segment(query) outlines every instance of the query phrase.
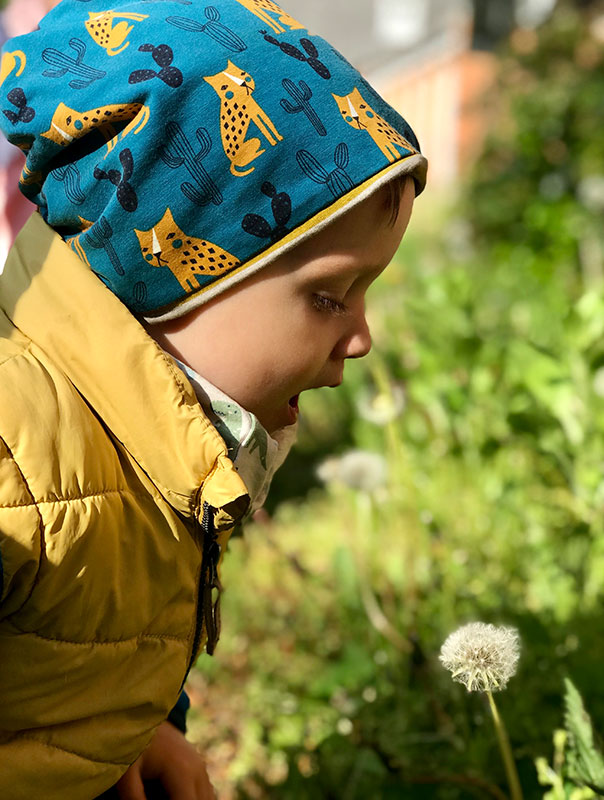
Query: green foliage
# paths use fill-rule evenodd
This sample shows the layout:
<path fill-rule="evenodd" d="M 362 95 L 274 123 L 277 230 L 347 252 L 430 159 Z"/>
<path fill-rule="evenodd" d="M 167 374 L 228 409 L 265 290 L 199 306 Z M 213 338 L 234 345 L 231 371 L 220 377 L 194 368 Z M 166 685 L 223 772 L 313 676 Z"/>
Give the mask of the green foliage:
<path fill-rule="evenodd" d="M 385 272 L 367 300 L 375 350 L 367 359 L 349 365 L 343 387 L 302 396 L 303 422 L 300 446 L 279 477 L 269 518 L 250 527 L 224 560 L 224 633 L 214 662 L 202 660 L 192 682 L 201 717 L 194 731 L 216 772 L 221 798 L 427 798 L 434 800 L 505 797 L 505 780 L 483 698 L 468 694 L 442 670 L 436 656 L 445 637 L 461 623 L 476 620 L 514 625 L 524 641 L 519 672 L 497 702 L 509 733 L 526 799 L 564 800 L 588 797 L 555 762 L 573 751 L 558 743 L 553 767 L 536 757 L 548 750 L 561 713 L 560 687 L 566 674 L 574 675 L 596 720 L 604 719 L 601 629 L 604 594 L 604 244 L 596 178 L 604 173 L 604 79 L 602 51 L 588 19 L 564 8 L 530 45 L 516 41 L 503 58 L 501 103 L 493 118 L 496 131 L 457 205 L 438 209 L 428 193 L 417 201 L 419 219 L 395 263 Z M 388 468 L 388 482 L 368 495 L 335 482 L 321 489 L 313 470 L 325 454 L 354 448 L 384 455 Z M 366 409 L 388 403 L 403 386 L 405 409 L 385 424 L 376 424 Z"/>
<path fill-rule="evenodd" d="M 594 792 L 588 787 L 579 787 L 572 781 L 568 780 L 565 776 L 565 750 L 567 738 L 567 733 L 563 730 L 556 730 L 553 737 L 554 745 L 554 766 L 550 766 L 544 757 L 540 757 L 535 760 L 539 783 L 552 788 L 543 795 L 544 800 L 592 800 L 595 796 Z"/>
<path fill-rule="evenodd" d="M 565 724 L 569 739 L 569 748 L 567 756 L 569 776 L 579 784 L 588 786 L 600 795 L 604 795 L 604 759 L 601 752 L 595 747 L 593 739 L 593 729 L 590 717 L 585 710 L 581 696 L 572 682 L 567 678 L 565 682 L 566 691 L 565 700 L 566 711 L 565 716 Z"/>
<path fill-rule="evenodd" d="M 586 236 L 602 243 L 600 220 L 604 199 L 589 193 L 590 180 L 603 176 L 604 142 L 600 133 L 604 120 L 604 109 L 600 101 L 604 70 L 602 46 L 585 16 L 570 7 L 561 7 L 551 23 L 543 28 L 537 41 L 518 36 L 503 58 L 500 73 L 500 89 L 506 114 L 490 139 L 478 163 L 466 197 L 474 230 L 482 243 L 512 258 L 517 256 L 538 279 L 547 280 L 561 264 L 589 271 L 590 259 L 585 243 Z"/>
<path fill-rule="evenodd" d="M 604 759 L 601 752 L 594 744 L 594 734 L 591 720 L 585 709 L 581 696 L 571 680 L 565 677 L 565 730 L 556 730 L 554 734 L 554 763 L 551 767 L 543 757 L 536 758 L 536 766 L 540 784 L 553 787 L 544 795 L 544 800 L 583 800 L 604 794 Z"/>

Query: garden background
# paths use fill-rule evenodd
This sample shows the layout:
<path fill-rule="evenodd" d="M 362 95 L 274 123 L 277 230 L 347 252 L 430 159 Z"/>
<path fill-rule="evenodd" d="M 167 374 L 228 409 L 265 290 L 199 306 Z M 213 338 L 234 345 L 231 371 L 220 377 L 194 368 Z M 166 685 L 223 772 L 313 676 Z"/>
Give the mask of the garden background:
<path fill-rule="evenodd" d="M 419 197 L 409 233 L 395 260 L 370 292 L 367 306 L 375 344 L 369 358 L 348 365 L 344 386 L 304 396 L 300 442 L 276 480 L 266 510 L 232 542 L 223 567 L 223 634 L 215 658 L 202 657 L 187 685 L 193 702 L 190 735 L 204 752 L 221 800 L 333 798 L 339 800 L 506 798 L 507 786 L 484 698 L 453 682 L 437 660 L 441 643 L 459 625 L 474 620 L 516 626 L 523 642 L 519 671 L 499 698 L 526 797 L 577 800 L 595 795 L 574 781 L 569 742 L 553 731 L 563 726 L 563 678 L 573 678 L 598 729 L 604 730 L 602 605 L 604 593 L 604 5 L 560 0 L 548 21 L 535 30 L 515 31 L 498 45 L 498 80 L 486 99 L 490 131 L 477 162 L 453 187 Z"/>
<path fill-rule="evenodd" d="M 526 798 L 591 797 L 562 776 L 568 772 L 560 741 L 554 763 L 552 735 L 563 723 L 563 677 L 570 676 L 579 688 L 596 725 L 604 729 L 602 605 L 604 593 L 604 134 L 604 28 L 601 5 L 560 3 L 548 23 L 524 35 L 513 34 L 498 49 L 498 83 L 489 95 L 490 134 L 475 166 L 452 191 L 420 196 L 409 232 L 396 259 L 372 290 L 367 304 L 375 343 L 370 357 L 348 365 L 344 387 L 304 396 L 301 440 L 275 483 L 266 514 L 232 542 L 224 564 L 223 635 L 215 658 L 202 658 L 188 685 L 196 708 L 191 732 L 204 751 L 221 798 L 355 799 L 506 797 L 507 787 L 484 698 L 453 682 L 437 660 L 442 640 L 459 625 L 474 620 L 516 626 L 522 638 L 521 667 L 498 703 L 508 728 Z M 539 784 L 535 761 L 540 756 L 557 767 L 563 789 Z"/>

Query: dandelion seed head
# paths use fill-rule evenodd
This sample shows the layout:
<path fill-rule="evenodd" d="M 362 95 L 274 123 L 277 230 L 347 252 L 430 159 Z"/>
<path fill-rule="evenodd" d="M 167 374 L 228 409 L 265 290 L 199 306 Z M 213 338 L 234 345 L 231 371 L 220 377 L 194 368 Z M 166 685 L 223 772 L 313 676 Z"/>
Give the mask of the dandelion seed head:
<path fill-rule="evenodd" d="M 604 43 L 604 13 L 594 19 L 591 24 L 590 29 L 592 36 L 599 42 Z"/>
<path fill-rule="evenodd" d="M 341 483 L 351 488 L 371 493 L 382 487 L 387 481 L 387 465 L 385 459 L 379 454 L 358 450 L 352 450 L 339 457 L 328 458 L 317 468 L 317 476 L 325 483 Z"/>
<path fill-rule="evenodd" d="M 593 379 L 593 389 L 595 393 L 598 397 L 604 397 L 604 367 L 600 367 L 594 374 Z"/>
<path fill-rule="evenodd" d="M 477 691 L 484 692 L 505 689 L 510 678 L 515 674 L 520 653 L 520 641 L 518 631 L 514 628 L 476 622 L 463 626 L 449 636 L 442 646 L 439 658 L 445 668 L 451 672 L 454 680 L 465 685 L 468 691 Z"/>
<path fill-rule="evenodd" d="M 403 385 L 396 383 L 389 385 L 388 390 L 371 394 L 367 392 L 361 392 L 357 401 L 357 411 L 362 418 L 377 425 L 384 426 L 393 421 L 404 412 L 406 399 Z"/>
<path fill-rule="evenodd" d="M 337 724 L 337 730 L 339 734 L 343 736 L 347 736 L 352 733 L 354 728 L 353 724 L 351 720 L 347 718 L 341 718 Z"/>
<path fill-rule="evenodd" d="M 580 181 L 577 188 L 577 194 L 580 202 L 590 210 L 597 213 L 601 212 L 604 208 L 604 175 L 597 174 L 588 176 Z"/>
<path fill-rule="evenodd" d="M 363 700 L 367 703 L 372 703 L 376 701 L 378 694 L 376 688 L 372 686 L 368 686 L 363 690 L 362 695 Z"/>

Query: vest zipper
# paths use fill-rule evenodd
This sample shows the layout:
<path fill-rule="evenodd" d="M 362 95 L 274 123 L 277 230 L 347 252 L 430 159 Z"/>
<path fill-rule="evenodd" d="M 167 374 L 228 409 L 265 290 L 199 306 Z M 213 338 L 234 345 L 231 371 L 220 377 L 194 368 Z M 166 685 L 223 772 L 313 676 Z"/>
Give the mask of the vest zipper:
<path fill-rule="evenodd" d="M 204 502 L 201 525 L 196 520 L 196 526 L 201 534 L 202 546 L 202 562 L 197 597 L 195 630 L 190 660 L 187 669 L 187 675 L 197 659 L 197 654 L 204 628 L 207 636 L 206 651 L 209 655 L 213 654 L 220 635 L 221 626 L 220 611 L 220 596 L 222 589 L 218 574 L 218 566 L 221 553 L 221 549 L 215 529 L 214 516 L 213 510 L 209 504 Z"/>

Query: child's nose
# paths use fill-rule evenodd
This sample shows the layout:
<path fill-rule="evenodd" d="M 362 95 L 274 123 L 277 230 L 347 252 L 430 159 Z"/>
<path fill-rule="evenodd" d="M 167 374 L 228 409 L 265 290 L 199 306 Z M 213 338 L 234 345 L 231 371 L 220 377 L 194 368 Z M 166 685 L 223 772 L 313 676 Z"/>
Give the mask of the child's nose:
<path fill-rule="evenodd" d="M 364 310 L 355 316 L 354 322 L 350 329 L 340 342 L 341 349 L 337 356 L 345 359 L 356 358 L 360 358 L 366 356 L 370 351 L 372 343 L 371 336 Z"/>

